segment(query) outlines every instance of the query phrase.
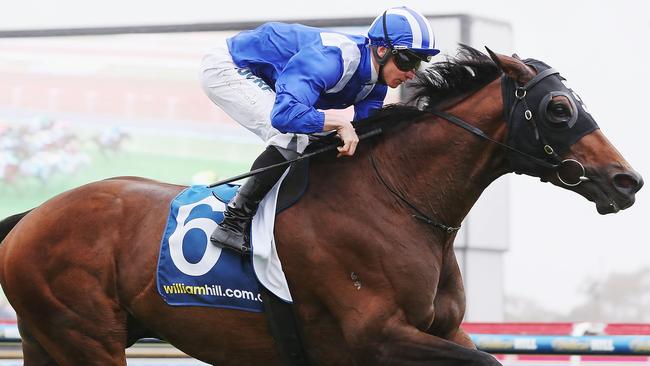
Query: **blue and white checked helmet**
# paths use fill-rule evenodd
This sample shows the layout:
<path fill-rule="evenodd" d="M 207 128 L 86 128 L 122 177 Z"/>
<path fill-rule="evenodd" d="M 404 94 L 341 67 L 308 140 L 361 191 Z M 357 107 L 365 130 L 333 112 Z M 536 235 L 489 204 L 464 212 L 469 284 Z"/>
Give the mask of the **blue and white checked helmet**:
<path fill-rule="evenodd" d="M 420 13 L 405 6 L 387 9 L 385 13 L 377 17 L 369 28 L 368 35 L 371 45 L 376 46 L 381 46 L 399 50 L 400 49 L 408 49 L 414 52 L 430 56 L 434 56 L 440 52 L 435 46 L 435 39 L 432 27 L 427 19 Z"/>

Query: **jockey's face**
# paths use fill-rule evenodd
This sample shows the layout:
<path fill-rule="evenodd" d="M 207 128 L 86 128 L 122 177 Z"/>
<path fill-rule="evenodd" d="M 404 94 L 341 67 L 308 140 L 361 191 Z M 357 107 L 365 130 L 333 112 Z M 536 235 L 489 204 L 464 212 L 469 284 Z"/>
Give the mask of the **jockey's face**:
<path fill-rule="evenodd" d="M 414 78 L 415 74 L 414 70 L 403 71 L 398 68 L 395 64 L 394 58 L 390 57 L 388 61 L 384 66 L 382 70 L 383 79 L 389 87 L 393 88 L 397 87 L 406 81 Z M 383 57 L 386 52 L 389 52 L 389 49 L 380 46 L 377 50 L 379 55 Z"/>

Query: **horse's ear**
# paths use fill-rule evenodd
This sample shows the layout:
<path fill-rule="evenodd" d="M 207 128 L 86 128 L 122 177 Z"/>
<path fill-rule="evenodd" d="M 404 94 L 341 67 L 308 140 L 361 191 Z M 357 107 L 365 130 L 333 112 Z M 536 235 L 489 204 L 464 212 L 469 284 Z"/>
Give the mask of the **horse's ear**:
<path fill-rule="evenodd" d="M 534 77 L 534 72 L 517 57 L 512 57 L 495 53 L 487 47 L 485 47 L 491 58 L 503 72 L 511 78 L 522 84 L 524 84 Z"/>
<path fill-rule="evenodd" d="M 521 61 L 522 59 L 515 53 L 513 53 L 512 56 L 514 58 Z"/>

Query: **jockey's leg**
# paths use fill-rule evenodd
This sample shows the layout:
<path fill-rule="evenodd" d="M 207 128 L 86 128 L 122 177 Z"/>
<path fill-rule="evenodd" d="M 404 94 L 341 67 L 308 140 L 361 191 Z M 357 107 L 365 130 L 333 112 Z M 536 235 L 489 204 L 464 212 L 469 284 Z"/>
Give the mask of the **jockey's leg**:
<path fill-rule="evenodd" d="M 287 167 L 283 166 L 268 170 L 250 177 L 239 189 L 237 193 L 227 206 L 224 216 L 224 220 L 220 223 L 212 234 L 210 239 L 212 243 L 223 248 L 246 254 L 250 251 L 250 246 L 245 234 L 252 218 L 255 214 L 261 201 L 282 176 Z M 270 145 L 262 153 L 253 164 L 251 170 L 257 169 L 276 164 L 298 157 L 298 152 Z"/>
<path fill-rule="evenodd" d="M 270 145 L 254 162 L 252 170 L 293 159 L 303 152 L 309 142 L 308 136 L 289 133 L 283 134 L 272 126 L 270 118 L 276 95 L 272 88 L 248 69 L 238 67 L 233 61 L 225 42 L 203 58 L 201 78 L 203 89 L 211 100 L 232 118 Z M 211 241 L 221 247 L 245 253 L 251 250 L 244 236 L 245 228 L 256 212 L 260 202 L 283 174 L 286 168 L 278 168 L 250 177 L 240 188 L 236 196 L 228 205 L 222 222 L 211 236 Z"/>

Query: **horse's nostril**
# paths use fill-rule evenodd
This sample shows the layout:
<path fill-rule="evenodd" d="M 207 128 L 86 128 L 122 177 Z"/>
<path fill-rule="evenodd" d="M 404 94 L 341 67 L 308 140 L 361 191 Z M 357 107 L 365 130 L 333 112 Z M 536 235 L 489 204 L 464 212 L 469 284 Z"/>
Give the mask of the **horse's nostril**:
<path fill-rule="evenodd" d="M 615 183 L 617 187 L 625 189 L 632 189 L 637 183 L 632 177 L 626 174 L 617 174 L 614 178 L 614 183 Z"/>
<path fill-rule="evenodd" d="M 617 189 L 623 193 L 629 194 L 633 194 L 637 192 L 643 185 L 643 178 L 637 173 L 633 172 L 631 173 L 620 173 L 615 175 L 613 179 L 615 185 Z"/>

